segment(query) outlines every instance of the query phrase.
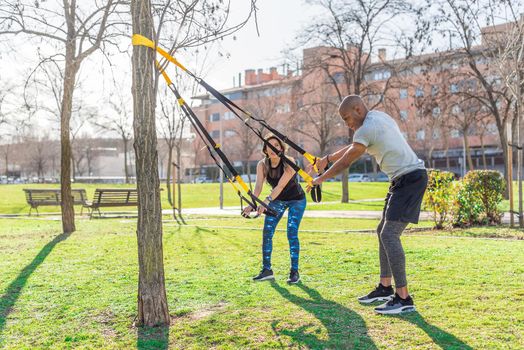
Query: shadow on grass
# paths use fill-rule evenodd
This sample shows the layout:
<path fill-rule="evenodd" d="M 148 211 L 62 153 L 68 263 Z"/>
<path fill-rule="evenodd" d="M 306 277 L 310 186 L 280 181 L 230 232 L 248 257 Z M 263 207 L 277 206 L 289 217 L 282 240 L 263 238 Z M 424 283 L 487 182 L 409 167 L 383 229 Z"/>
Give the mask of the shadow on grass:
<path fill-rule="evenodd" d="M 327 339 L 321 339 L 315 334 L 317 325 L 312 324 L 308 324 L 295 329 L 287 329 L 278 326 L 279 321 L 274 321 L 271 325 L 277 334 L 285 335 L 291 337 L 293 343 L 300 344 L 308 348 L 323 349 L 327 348 L 332 349 L 378 349 L 367 333 L 367 328 L 365 322 L 359 314 L 344 306 L 333 301 L 325 299 L 314 289 L 308 287 L 300 282 L 294 286 L 301 289 L 307 294 L 309 298 L 305 298 L 291 293 L 288 289 L 281 286 L 272 280 L 271 286 L 284 298 L 308 312 L 318 319 L 326 329 L 328 334 Z"/>
<path fill-rule="evenodd" d="M 6 324 L 7 317 L 11 312 L 13 307 L 16 303 L 28 279 L 36 269 L 46 258 L 58 243 L 67 239 L 72 233 L 64 233 L 57 236 L 43 247 L 33 260 L 26 266 L 23 269 L 19 274 L 6 289 L 0 300 L 0 334 L 1 334 Z"/>
<path fill-rule="evenodd" d="M 407 321 L 418 327 L 422 330 L 433 340 L 434 344 L 438 346 L 443 349 L 449 349 L 472 350 L 473 348 L 451 334 L 441 329 L 426 322 L 422 315 L 417 312 L 413 312 L 408 314 L 395 316 L 389 316 L 396 318 Z"/>
<path fill-rule="evenodd" d="M 161 327 L 137 327 L 137 349 L 142 350 L 153 350 L 169 349 L 169 326 L 163 326 Z"/>

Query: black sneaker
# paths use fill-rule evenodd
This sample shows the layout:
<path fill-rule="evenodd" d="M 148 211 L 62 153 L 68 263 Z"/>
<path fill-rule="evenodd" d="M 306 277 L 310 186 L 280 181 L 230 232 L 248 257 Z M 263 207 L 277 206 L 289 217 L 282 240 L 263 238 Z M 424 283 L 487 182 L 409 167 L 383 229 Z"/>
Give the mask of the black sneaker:
<path fill-rule="evenodd" d="M 294 284 L 299 282 L 300 280 L 300 276 L 298 270 L 290 270 L 290 273 L 289 278 L 287 281 L 287 283 Z"/>
<path fill-rule="evenodd" d="M 264 268 L 257 276 L 253 277 L 254 282 L 255 281 L 259 281 L 272 280 L 274 279 L 274 275 L 272 270 L 270 269 L 266 269 Z"/>
<path fill-rule="evenodd" d="M 375 308 L 375 311 L 380 314 L 399 314 L 403 313 L 412 312 L 416 310 L 413 300 L 410 295 L 406 299 L 402 299 L 399 295 L 395 293 L 394 297 L 390 300 L 382 305 Z"/>
<path fill-rule="evenodd" d="M 375 289 L 371 292 L 365 296 L 359 297 L 358 300 L 361 303 L 365 304 L 369 304 L 378 301 L 387 301 L 391 299 L 394 294 L 394 291 L 392 286 L 384 287 L 380 282 Z"/>

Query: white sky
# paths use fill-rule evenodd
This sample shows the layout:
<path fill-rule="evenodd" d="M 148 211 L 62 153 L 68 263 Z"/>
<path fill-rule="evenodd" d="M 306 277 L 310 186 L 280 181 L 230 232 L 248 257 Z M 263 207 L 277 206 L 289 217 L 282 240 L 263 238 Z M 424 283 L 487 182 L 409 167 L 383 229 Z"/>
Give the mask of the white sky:
<path fill-rule="evenodd" d="M 207 74 L 207 79 L 210 84 L 219 88 L 227 88 L 233 86 L 233 76 L 238 80 L 238 73 L 242 72 L 242 81 L 244 77 L 244 70 L 262 68 L 266 70 L 272 66 L 277 66 L 283 62 L 283 50 L 295 45 L 295 38 L 302 28 L 306 26 L 315 15 L 315 7 L 305 4 L 304 0 L 259 0 L 257 17 L 260 36 L 258 37 L 254 20 L 235 35 L 237 40 L 228 37 L 222 45 L 223 52 L 228 52 L 231 57 L 217 60 L 213 65 L 214 69 Z M 238 7 L 233 14 L 233 18 L 238 18 L 247 11 Z"/>
<path fill-rule="evenodd" d="M 244 78 L 244 70 L 262 68 L 267 71 L 270 66 L 278 66 L 280 73 L 284 57 L 283 51 L 296 43 L 295 38 L 302 28 L 315 16 L 314 6 L 306 5 L 304 0 L 259 0 L 257 14 L 259 37 L 253 19 L 235 35 L 236 41 L 231 36 L 215 46 L 208 59 L 209 64 L 204 77 L 210 84 L 219 89 L 229 88 L 233 86 L 233 76 L 238 81 L 238 73 L 242 73 L 242 82 Z M 86 105 L 99 106 L 112 88 L 112 75 L 118 80 L 122 90 L 127 94 L 127 86 L 130 95 L 130 60 L 124 57 L 115 60 L 118 64 L 113 69 L 112 73 L 108 68 L 104 68 L 105 79 L 99 78 L 101 54 L 95 54 L 82 63 L 79 79 L 82 85 L 82 98 L 86 99 Z M 36 60 L 36 48 L 39 47 L 45 51 L 49 52 L 48 48 L 34 40 L 30 44 L 22 34 L 7 40 L 17 40 L 17 55 L 8 51 L 5 45 L 0 45 L 0 82 L 4 85 L 19 85 L 23 83 L 30 70 L 34 68 Z M 244 18 L 248 11 L 248 1 L 242 0 L 232 0 L 231 24 L 237 23 Z M 49 116 L 36 115 L 37 131 L 40 126 L 50 131 L 53 126 L 46 120 Z M 184 62 L 188 68 L 192 68 L 191 62 Z M 20 94 L 13 96 L 18 98 Z"/>

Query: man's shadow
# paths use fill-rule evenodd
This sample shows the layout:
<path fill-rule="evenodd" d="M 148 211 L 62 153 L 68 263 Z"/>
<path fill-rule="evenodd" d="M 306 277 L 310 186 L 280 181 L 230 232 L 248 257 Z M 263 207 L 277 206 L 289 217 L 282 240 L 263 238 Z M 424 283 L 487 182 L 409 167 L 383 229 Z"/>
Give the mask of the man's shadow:
<path fill-rule="evenodd" d="M 404 315 L 396 315 L 391 317 L 393 317 L 408 321 L 417 326 L 421 329 L 432 339 L 435 344 L 443 349 L 452 349 L 469 350 L 473 350 L 473 348 L 459 339 L 453 335 L 437 327 L 427 323 L 421 314 L 415 311 Z"/>
<path fill-rule="evenodd" d="M 308 312 L 320 321 L 327 331 L 328 335 L 327 339 L 320 339 L 317 335 L 313 334 L 316 325 L 308 324 L 295 329 L 285 329 L 279 326 L 279 321 L 273 321 L 272 327 L 276 333 L 288 336 L 292 338 L 294 343 L 302 344 L 308 348 L 321 349 L 329 348 L 332 349 L 378 349 L 368 334 L 365 322 L 359 314 L 344 306 L 333 301 L 325 299 L 314 289 L 308 287 L 300 282 L 294 285 L 306 292 L 309 298 L 305 298 L 291 293 L 288 289 L 281 286 L 273 280 L 270 285 L 284 298 Z"/>
<path fill-rule="evenodd" d="M 5 290 L 3 295 L 0 298 L 0 335 L 5 327 L 7 318 L 20 296 L 22 290 L 27 282 L 28 279 L 38 266 L 43 262 L 58 243 L 67 239 L 72 233 L 63 233 L 58 235 L 44 246 L 30 263 L 24 267 L 17 277 L 13 280 Z"/>

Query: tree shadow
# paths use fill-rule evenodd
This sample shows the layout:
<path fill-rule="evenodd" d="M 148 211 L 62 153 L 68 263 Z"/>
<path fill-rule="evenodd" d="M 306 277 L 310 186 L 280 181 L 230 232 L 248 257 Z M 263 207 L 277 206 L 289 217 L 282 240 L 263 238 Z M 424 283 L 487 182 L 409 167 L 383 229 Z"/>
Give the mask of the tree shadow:
<path fill-rule="evenodd" d="M 421 329 L 432 339 L 435 344 L 443 349 L 449 349 L 472 350 L 473 348 L 451 334 L 441 329 L 426 322 L 422 315 L 415 311 L 404 315 L 395 315 L 389 316 L 396 318 L 404 320 L 409 322 L 417 326 Z"/>
<path fill-rule="evenodd" d="M 142 327 L 137 327 L 137 349 L 142 350 L 160 350 L 169 348 L 169 326 L 149 327 L 144 326 Z"/>
<path fill-rule="evenodd" d="M 58 235 L 51 241 L 46 244 L 29 264 L 25 266 L 19 274 L 6 289 L 0 300 L 0 335 L 5 327 L 7 318 L 17 301 L 28 279 L 36 269 L 46 258 L 58 243 L 67 239 L 72 233 L 63 233 Z"/>
<path fill-rule="evenodd" d="M 314 289 L 308 287 L 300 282 L 294 285 L 306 292 L 309 298 L 305 298 L 291 293 L 288 289 L 281 286 L 276 282 L 272 281 L 271 286 L 283 297 L 294 304 L 299 306 L 319 320 L 326 329 L 328 334 L 327 339 L 322 339 L 315 335 L 313 329 L 318 327 L 314 324 L 308 324 L 295 329 L 286 329 L 282 326 L 278 326 L 279 321 L 273 321 L 272 327 L 276 334 L 286 335 L 292 338 L 294 343 L 301 344 L 308 348 L 323 349 L 327 348 L 334 349 L 378 349 L 368 334 L 366 324 L 359 314 L 344 306 L 333 301 L 325 299 Z"/>

